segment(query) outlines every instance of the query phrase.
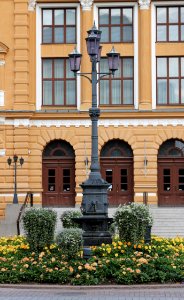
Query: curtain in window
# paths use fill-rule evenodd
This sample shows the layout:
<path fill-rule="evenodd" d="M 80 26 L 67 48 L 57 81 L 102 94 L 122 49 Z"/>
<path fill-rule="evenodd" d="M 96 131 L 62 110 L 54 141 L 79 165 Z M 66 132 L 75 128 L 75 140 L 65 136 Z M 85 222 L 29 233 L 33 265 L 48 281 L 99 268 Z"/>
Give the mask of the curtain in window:
<path fill-rule="evenodd" d="M 100 103 L 101 105 L 105 104 L 109 104 L 109 80 L 101 80 L 100 85 Z"/>
<path fill-rule="evenodd" d="M 165 79 L 159 79 L 157 82 L 157 90 L 158 96 L 157 94 L 158 104 L 167 104 L 167 80 Z"/>
<path fill-rule="evenodd" d="M 133 81 L 131 80 L 124 80 L 123 83 L 123 103 L 126 104 L 133 104 Z"/>
<path fill-rule="evenodd" d="M 44 81 L 43 84 L 43 105 L 52 105 L 52 81 Z"/>
<path fill-rule="evenodd" d="M 66 81 L 66 105 L 75 105 L 76 93 L 76 82 L 74 80 L 68 81 L 70 80 Z"/>
<path fill-rule="evenodd" d="M 116 104 L 121 104 L 121 80 L 112 80 L 112 104 L 118 105 Z"/>

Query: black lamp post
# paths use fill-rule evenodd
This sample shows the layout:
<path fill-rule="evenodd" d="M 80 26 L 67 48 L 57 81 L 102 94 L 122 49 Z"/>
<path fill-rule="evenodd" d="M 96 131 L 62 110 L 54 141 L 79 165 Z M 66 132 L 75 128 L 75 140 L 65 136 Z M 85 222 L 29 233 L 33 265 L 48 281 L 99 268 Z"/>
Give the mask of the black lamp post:
<path fill-rule="evenodd" d="M 17 188 L 17 169 L 18 157 L 16 154 L 13 156 L 13 160 L 9 157 L 7 160 L 7 162 L 9 166 L 10 167 L 13 161 L 14 165 L 14 189 L 13 204 L 18 204 Z M 21 157 L 19 160 L 19 161 L 21 168 L 24 162 L 24 159 Z"/>
<path fill-rule="evenodd" d="M 92 147 L 91 154 L 91 162 L 89 178 L 81 184 L 83 191 L 83 197 L 81 206 L 81 210 L 84 215 L 80 218 L 74 220 L 81 224 L 81 226 L 84 231 L 83 236 L 84 246 L 99 245 L 102 243 L 111 243 L 112 241 L 111 235 L 108 230 L 113 218 L 108 218 L 108 205 L 107 192 L 110 185 L 101 177 L 98 153 L 98 121 L 100 114 L 100 110 L 97 106 L 97 84 L 102 77 L 109 75 L 114 75 L 114 72 L 118 69 L 119 61 L 119 53 L 116 52 L 113 47 L 111 51 L 107 54 L 110 72 L 106 73 L 97 73 L 97 63 L 100 62 L 102 46 L 100 46 L 101 31 L 96 28 L 95 23 L 91 30 L 88 31 L 88 37 L 86 38 L 87 50 L 92 65 L 92 69 L 91 73 L 77 73 L 80 69 L 81 57 L 82 55 L 75 50 L 69 55 L 70 67 L 75 74 L 86 77 L 92 83 L 92 106 L 89 110 L 89 114 L 92 123 L 91 146 Z"/>

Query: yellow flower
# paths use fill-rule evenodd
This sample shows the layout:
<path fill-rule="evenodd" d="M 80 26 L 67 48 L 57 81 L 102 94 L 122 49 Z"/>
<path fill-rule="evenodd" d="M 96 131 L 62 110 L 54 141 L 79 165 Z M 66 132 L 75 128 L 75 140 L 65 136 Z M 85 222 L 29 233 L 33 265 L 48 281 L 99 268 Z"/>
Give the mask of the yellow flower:
<path fill-rule="evenodd" d="M 70 265 L 69 269 L 70 273 L 73 273 L 74 270 Z"/>
<path fill-rule="evenodd" d="M 53 262 L 55 262 L 56 260 L 53 256 L 51 260 Z"/>
<path fill-rule="evenodd" d="M 115 257 L 118 257 L 118 253 L 115 253 Z"/>
<path fill-rule="evenodd" d="M 56 245 L 55 244 L 51 244 L 50 247 L 50 249 L 52 249 L 56 248 Z"/>
<path fill-rule="evenodd" d="M 42 258 L 45 254 L 45 252 L 41 252 L 39 256 L 39 258 Z"/>
<path fill-rule="evenodd" d="M 131 242 L 128 242 L 127 245 L 130 246 L 131 246 Z"/>
<path fill-rule="evenodd" d="M 82 270 L 82 266 L 78 266 L 78 270 Z"/>

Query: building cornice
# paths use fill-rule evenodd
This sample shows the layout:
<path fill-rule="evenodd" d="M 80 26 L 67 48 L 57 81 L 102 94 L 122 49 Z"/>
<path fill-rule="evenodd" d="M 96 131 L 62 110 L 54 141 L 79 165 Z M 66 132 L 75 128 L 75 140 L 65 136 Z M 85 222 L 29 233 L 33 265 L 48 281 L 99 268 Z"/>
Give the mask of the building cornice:
<path fill-rule="evenodd" d="M 40 127 L 47 127 L 47 128 L 55 126 L 56 127 L 90 127 L 91 125 L 91 121 L 90 119 L 76 120 L 50 120 L 46 119 L 42 120 L 18 119 L 10 119 L 0 118 L 0 124 L 9 125 L 16 127 L 22 126 L 27 127 L 33 127 L 31 126 Z M 184 119 L 100 119 L 99 122 L 99 126 L 102 127 L 119 127 L 119 126 L 123 127 L 127 127 L 131 126 L 136 127 L 140 126 L 143 127 L 151 126 L 154 127 L 161 126 L 165 127 L 170 126 L 176 127 L 177 126 L 184 126 Z"/>

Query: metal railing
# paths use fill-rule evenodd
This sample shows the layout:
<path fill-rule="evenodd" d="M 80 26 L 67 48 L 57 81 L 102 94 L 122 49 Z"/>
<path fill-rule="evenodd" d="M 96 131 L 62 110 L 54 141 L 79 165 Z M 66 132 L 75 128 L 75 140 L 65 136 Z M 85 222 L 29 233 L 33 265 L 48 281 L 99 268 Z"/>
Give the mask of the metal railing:
<path fill-rule="evenodd" d="M 33 207 L 33 193 L 31 192 L 27 192 L 24 202 L 21 207 L 20 210 L 17 220 L 17 235 L 20 235 L 20 223 L 22 215 L 28 203 L 30 203 L 30 207 Z"/>

